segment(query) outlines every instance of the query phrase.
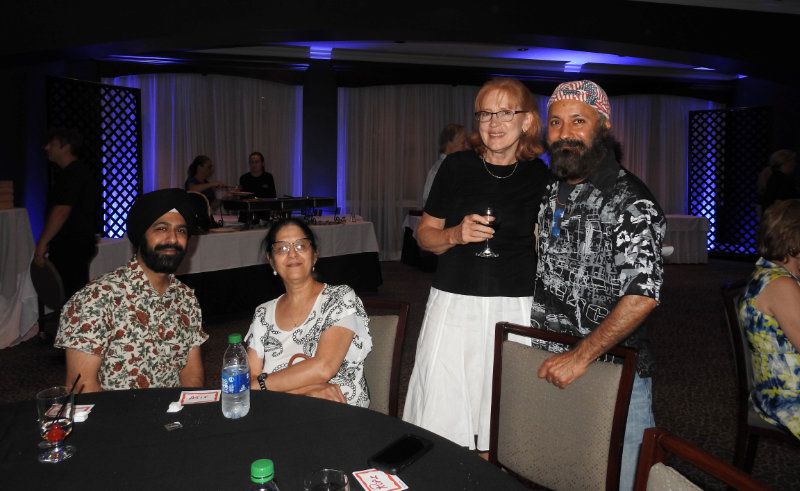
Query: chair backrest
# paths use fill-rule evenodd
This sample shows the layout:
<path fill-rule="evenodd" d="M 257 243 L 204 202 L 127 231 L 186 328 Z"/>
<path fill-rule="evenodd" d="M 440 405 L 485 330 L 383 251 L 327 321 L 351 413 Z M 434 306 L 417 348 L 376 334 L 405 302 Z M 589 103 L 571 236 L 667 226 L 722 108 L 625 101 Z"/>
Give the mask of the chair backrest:
<path fill-rule="evenodd" d="M 34 262 L 31 263 L 30 270 L 31 279 L 35 290 L 41 304 L 52 310 L 57 311 L 62 307 L 66 300 L 63 282 L 58 271 L 53 263 L 46 258 L 44 264 L 41 268 Z"/>
<path fill-rule="evenodd" d="M 207 197 L 201 193 L 196 191 L 188 191 L 187 193 L 192 204 L 196 222 L 194 233 L 207 232 L 212 226 L 211 207 Z"/>
<path fill-rule="evenodd" d="M 635 491 L 655 491 L 701 489 L 673 468 L 665 464 L 667 457 L 672 455 L 726 484 L 734 489 L 749 491 L 770 489 L 741 470 L 694 445 L 660 428 L 649 428 L 645 430 L 640 451 L 634 488 Z"/>
<path fill-rule="evenodd" d="M 748 280 L 742 279 L 722 284 L 721 289 L 725 319 L 733 354 L 737 380 L 737 387 L 739 406 L 739 418 L 746 420 L 753 377 L 751 359 L 751 353 L 747 343 L 746 336 L 738 318 L 739 302 L 743 295 Z"/>
<path fill-rule="evenodd" d="M 365 361 L 365 374 L 370 394 L 370 409 L 392 416 L 398 417 L 398 410 L 401 356 L 410 304 L 408 302 L 382 299 L 366 298 L 362 300 L 370 319 L 370 332 L 373 344 L 372 350 Z"/>
<path fill-rule="evenodd" d="M 606 489 L 617 489 L 618 485 L 625 427 L 637 357 L 635 350 L 617 346 L 608 352 L 620 359 L 621 363 L 594 362 L 584 375 L 563 390 L 536 376 L 540 364 L 554 354 L 537 347 L 527 346 L 508 339 L 509 334 L 572 346 L 579 342 L 580 338 L 509 323 L 501 322 L 496 325 L 491 415 L 490 460 L 521 480 L 554 489 L 596 489 L 599 483 L 605 483 Z"/>

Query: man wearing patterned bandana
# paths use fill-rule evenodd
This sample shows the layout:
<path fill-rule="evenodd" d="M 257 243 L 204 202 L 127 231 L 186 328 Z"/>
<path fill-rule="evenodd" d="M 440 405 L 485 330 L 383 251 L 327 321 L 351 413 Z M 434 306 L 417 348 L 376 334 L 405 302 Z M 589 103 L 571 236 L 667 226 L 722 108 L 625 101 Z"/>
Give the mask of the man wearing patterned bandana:
<path fill-rule="evenodd" d="M 193 291 L 173 276 L 184 255 L 190 233 L 196 217 L 186 192 L 181 189 L 163 189 L 139 197 L 128 214 L 128 236 L 137 253 L 128 264 L 91 282 L 75 294 L 62 310 L 55 346 L 66 349 L 66 383 L 69 387 L 80 373 L 78 392 L 159 387 L 201 387 L 204 383 L 200 345 L 209 337 L 202 329 L 199 305 Z"/>
<path fill-rule="evenodd" d="M 540 365 L 537 376 L 563 389 L 582 376 L 593 361 L 604 358 L 607 351 L 617 344 L 637 348 L 639 355 L 626 428 L 619 489 L 632 489 L 643 429 L 653 426 L 651 380 L 653 361 L 648 348 L 642 323 L 658 304 L 663 274 L 661 248 L 666 225 L 663 211 L 643 182 L 620 166 L 621 147 L 611 133 L 610 106 L 606 92 L 591 80 L 581 80 L 559 84 L 548 102 L 547 141 L 552 170 L 559 180 L 548 186 L 538 217 L 538 260 L 531 317 L 531 326 L 580 336 L 585 339 L 569 352 L 563 345 L 541 343 L 555 354 Z"/>

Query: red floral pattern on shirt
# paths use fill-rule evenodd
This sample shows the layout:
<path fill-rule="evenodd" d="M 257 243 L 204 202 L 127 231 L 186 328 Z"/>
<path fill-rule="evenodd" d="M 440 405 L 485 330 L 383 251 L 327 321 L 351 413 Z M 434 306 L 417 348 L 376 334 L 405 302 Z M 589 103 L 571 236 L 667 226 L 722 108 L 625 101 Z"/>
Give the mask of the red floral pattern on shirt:
<path fill-rule="evenodd" d="M 190 349 L 203 343 L 209 336 L 202 329 L 201 311 L 193 290 L 172 276 L 166 292 L 161 296 L 150 284 L 135 259 L 126 265 L 93 281 L 73 296 L 63 308 L 55 343 L 55 347 L 70 348 L 103 357 L 98 376 L 103 390 L 180 386 L 179 371 L 185 367 Z"/>

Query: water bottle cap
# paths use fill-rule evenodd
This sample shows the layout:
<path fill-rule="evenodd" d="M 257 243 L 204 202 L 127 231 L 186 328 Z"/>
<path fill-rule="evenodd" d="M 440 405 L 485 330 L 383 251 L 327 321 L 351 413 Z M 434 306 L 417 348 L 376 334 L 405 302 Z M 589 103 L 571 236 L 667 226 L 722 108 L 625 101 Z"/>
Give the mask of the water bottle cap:
<path fill-rule="evenodd" d="M 251 467 L 251 481 L 255 483 L 262 484 L 273 480 L 274 476 L 274 464 L 272 460 L 268 459 L 259 459 L 252 462 Z"/>
<path fill-rule="evenodd" d="M 241 334 L 237 333 L 233 333 L 228 336 L 228 343 L 231 344 L 236 344 L 241 343 L 242 339 L 242 338 Z"/>

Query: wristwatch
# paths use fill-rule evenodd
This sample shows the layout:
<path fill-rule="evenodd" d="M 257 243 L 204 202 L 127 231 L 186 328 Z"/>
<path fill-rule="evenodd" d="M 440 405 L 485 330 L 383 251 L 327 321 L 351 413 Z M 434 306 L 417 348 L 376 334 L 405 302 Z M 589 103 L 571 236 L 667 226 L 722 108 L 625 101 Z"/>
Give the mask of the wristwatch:
<path fill-rule="evenodd" d="M 265 384 L 268 375 L 266 372 L 262 372 L 264 373 L 259 374 L 257 378 L 261 390 L 267 390 L 266 383 Z"/>

